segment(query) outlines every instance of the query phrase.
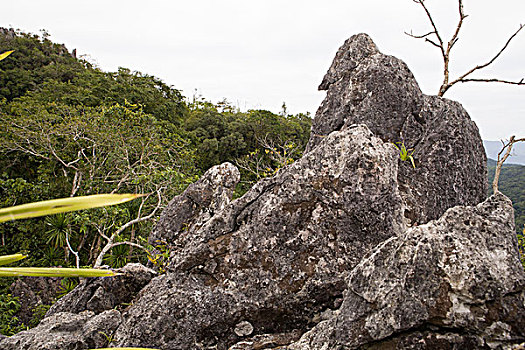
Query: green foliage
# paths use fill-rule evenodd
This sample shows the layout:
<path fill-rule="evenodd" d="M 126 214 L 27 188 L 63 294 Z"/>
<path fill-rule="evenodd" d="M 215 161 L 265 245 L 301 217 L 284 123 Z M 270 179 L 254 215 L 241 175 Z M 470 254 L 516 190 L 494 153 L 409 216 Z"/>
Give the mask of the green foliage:
<path fill-rule="evenodd" d="M 182 125 L 192 145 L 196 149 L 195 158 L 196 165 L 202 173 L 212 166 L 227 161 L 237 164 L 240 168 L 242 181 L 236 195 L 243 194 L 251 185 L 260 178 L 272 174 L 281 167 L 299 158 L 308 142 L 311 124 L 311 118 L 307 115 L 302 114 L 294 115 L 276 114 L 263 110 L 250 110 L 246 112 L 240 112 L 226 101 L 222 101 L 216 105 L 202 99 L 194 100 L 189 107 L 189 114 Z M 288 161 L 282 162 L 286 152 L 288 156 Z M 281 155 L 276 157 L 277 153 Z"/>
<path fill-rule="evenodd" d="M 18 298 L 14 297 L 10 294 L 0 294 L 0 334 L 10 336 L 19 332 L 27 329 L 25 325 L 21 324 L 16 316 L 20 308 L 20 304 Z"/>
<path fill-rule="evenodd" d="M 47 37 L 41 38 L 36 35 L 17 32 L 13 38 L 6 36 L 0 36 L 0 50 L 15 50 L 8 60 L 2 62 L 0 74 L 0 101 L 3 97 L 9 102 L 27 94 L 29 99 L 45 104 L 52 102 L 74 106 L 94 107 L 103 105 L 110 106 L 117 103 L 125 106 L 126 102 L 141 105 L 146 113 L 154 115 L 157 119 L 176 123 L 181 120 L 187 109 L 179 91 L 167 85 L 157 78 L 151 76 L 121 68 L 117 72 L 109 73 L 102 72 L 87 61 L 78 60 L 70 54 L 64 46 L 51 42 Z"/>
<path fill-rule="evenodd" d="M 400 142 L 397 142 L 397 144 L 392 144 L 398 149 L 400 158 L 403 161 L 410 161 L 414 169 L 415 169 L 415 162 L 413 156 L 412 156 L 415 151 L 416 150 L 411 149 L 407 149 L 404 143 Z"/>
<path fill-rule="evenodd" d="M 523 227 L 522 233 L 518 234 L 518 246 L 520 253 L 520 257 L 522 264 L 525 270 L 525 224 Z"/>
<path fill-rule="evenodd" d="M 105 256 L 104 259 L 105 264 L 115 268 L 120 268 L 126 265 L 129 261 L 128 256 L 129 258 L 130 249 L 125 245 L 119 245 L 111 249 L 111 253 Z"/>
<path fill-rule="evenodd" d="M 64 296 L 75 288 L 79 283 L 78 278 L 74 278 L 66 277 L 61 280 L 60 293 L 59 291 L 58 298 L 60 298 Z"/>
<path fill-rule="evenodd" d="M 39 305 L 38 305 L 32 310 L 33 312 L 31 319 L 29 321 L 27 326 L 30 328 L 36 327 L 39 323 L 45 316 L 45 315 L 49 309 L 50 309 L 51 305 L 41 304 Z"/>

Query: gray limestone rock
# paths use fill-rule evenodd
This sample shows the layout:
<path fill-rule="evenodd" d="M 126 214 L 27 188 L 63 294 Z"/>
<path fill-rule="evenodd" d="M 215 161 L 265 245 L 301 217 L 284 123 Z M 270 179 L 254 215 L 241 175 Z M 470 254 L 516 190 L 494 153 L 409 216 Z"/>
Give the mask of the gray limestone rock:
<path fill-rule="evenodd" d="M 309 142 L 307 146 L 307 152 L 315 148 L 323 138 L 331 132 L 356 123 L 366 124 L 374 134 L 386 142 L 404 143 L 407 148 L 414 149 L 415 169 L 407 162 L 401 162 L 398 179 L 406 207 L 405 215 L 412 224 L 421 224 L 440 217 L 448 208 L 458 205 L 474 205 L 486 199 L 486 158 L 478 128 L 459 103 L 433 96 L 423 96 L 414 77 L 404 62 L 394 57 L 382 54 L 367 34 L 357 34 L 347 40 L 339 50 L 319 89 L 327 91 L 327 95 L 316 113 Z"/>
<path fill-rule="evenodd" d="M 0 340 L 0 348 L 3 350 L 76 350 L 107 347 L 109 343 L 110 337 L 122 319 L 119 312 L 115 310 L 107 310 L 100 314 L 96 315 L 88 311 L 79 314 L 67 313 L 58 313 L 46 318 L 42 320 L 38 327 L 25 331 L 19 333 L 14 336 Z"/>
<path fill-rule="evenodd" d="M 246 195 L 232 203 L 204 224 L 193 224 L 173 242 L 179 248 L 174 252 L 170 272 L 153 280 L 141 293 L 133 305 L 123 313 L 124 321 L 115 334 L 117 345 L 134 344 L 160 346 L 164 349 L 203 349 L 214 346 L 223 350 L 242 339 L 235 328 L 242 322 L 248 322 L 254 327 L 250 335 L 290 332 L 298 329 L 304 331 L 314 323 L 315 315 L 325 308 L 334 308 L 345 287 L 345 279 L 348 273 L 368 251 L 384 240 L 403 231 L 402 201 L 397 189 L 397 156 L 393 146 L 373 136 L 366 126 L 353 126 L 328 135 L 317 148 L 292 165 L 283 169 L 274 177 L 259 182 Z"/>
<path fill-rule="evenodd" d="M 351 272 L 341 308 L 328 320 L 320 323 L 289 348 L 290 350 L 371 348 L 376 349 L 441 349 L 472 348 L 503 349 L 525 340 L 525 274 L 519 260 L 516 241 L 512 204 L 508 198 L 498 193 L 477 206 L 457 207 L 448 210 L 440 219 L 421 226 L 408 229 L 403 235 L 390 238 L 381 244 Z"/>
<path fill-rule="evenodd" d="M 109 278 L 89 278 L 85 279 L 69 293 L 57 301 L 49 310 L 46 315 L 47 317 L 61 312 L 78 313 L 88 310 L 96 314 L 116 307 L 125 308 L 126 304 L 131 302 L 138 293 L 157 274 L 152 270 L 147 268 L 140 264 L 132 263 L 116 271 L 122 274 Z"/>
<path fill-rule="evenodd" d="M 170 245 L 179 233 L 185 230 L 196 220 L 203 222 L 209 219 L 216 212 L 224 208 L 230 201 L 236 185 L 240 179 L 240 174 L 237 168 L 228 162 L 210 168 L 197 182 L 192 184 L 180 195 L 172 199 L 161 215 L 149 238 L 149 243 L 153 245 L 166 244 Z"/>

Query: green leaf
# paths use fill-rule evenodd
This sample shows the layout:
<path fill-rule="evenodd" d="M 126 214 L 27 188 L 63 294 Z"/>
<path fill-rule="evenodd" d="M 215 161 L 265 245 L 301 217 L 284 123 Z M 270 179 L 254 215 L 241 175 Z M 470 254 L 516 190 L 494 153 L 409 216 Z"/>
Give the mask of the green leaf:
<path fill-rule="evenodd" d="M 145 348 L 135 348 L 126 347 L 122 348 L 106 348 L 90 349 L 91 350 L 159 350 L 161 349 Z"/>
<path fill-rule="evenodd" d="M 113 271 L 101 269 L 87 269 L 65 268 L 45 268 L 23 267 L 14 267 L 10 268 L 0 267 L 0 277 L 14 277 L 21 276 L 44 277 L 109 277 L 119 275 Z"/>
<path fill-rule="evenodd" d="M 0 209 L 0 223 L 12 220 L 30 218 L 73 211 L 119 204 L 144 196 L 139 194 L 102 194 L 79 197 L 64 198 L 39 202 L 25 204 L 17 206 Z"/>
<path fill-rule="evenodd" d="M 0 266 L 2 265 L 6 265 L 23 259 L 28 257 L 22 254 L 13 254 L 15 255 L 10 255 L 0 256 Z"/>
<path fill-rule="evenodd" d="M 414 159 L 411 155 L 407 157 L 410 159 L 411 163 L 412 164 L 414 169 L 416 168 Z"/>
<path fill-rule="evenodd" d="M 9 51 L 7 51 L 1 54 L 0 55 L 0 61 L 6 58 L 12 53 L 15 51 L 13 50 Z"/>

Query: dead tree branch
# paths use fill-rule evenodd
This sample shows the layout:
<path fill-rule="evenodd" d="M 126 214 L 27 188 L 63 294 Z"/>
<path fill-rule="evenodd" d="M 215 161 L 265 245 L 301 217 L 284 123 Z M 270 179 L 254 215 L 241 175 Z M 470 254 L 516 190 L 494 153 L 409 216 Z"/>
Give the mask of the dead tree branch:
<path fill-rule="evenodd" d="M 498 154 L 498 158 L 496 166 L 495 174 L 494 179 L 492 185 L 493 191 L 494 193 L 499 192 L 498 186 L 499 178 L 501 171 L 502 167 L 504 163 L 511 153 L 513 145 L 518 142 L 525 142 L 525 138 L 516 139 L 515 136 L 511 136 L 508 142 L 502 141 L 503 146 L 501 150 Z"/>
<path fill-rule="evenodd" d="M 115 239 L 124 231 L 128 228 L 133 225 L 153 218 L 156 213 L 161 206 L 162 202 L 162 187 L 156 191 L 158 199 L 156 207 L 151 211 L 149 215 L 145 216 L 141 216 L 141 210 L 144 203 L 147 197 L 144 198 L 142 203 L 138 212 L 137 218 L 128 222 L 115 231 L 110 237 L 108 237 L 100 232 L 102 237 L 107 238 L 107 242 L 95 261 L 94 268 L 98 268 L 102 265 L 103 259 L 106 253 L 110 251 L 113 247 L 124 244 L 130 243 L 132 242 L 114 242 Z M 138 245 L 134 243 L 129 245 L 138 247 Z"/>
<path fill-rule="evenodd" d="M 453 80 L 450 79 L 450 59 L 452 49 L 459 39 L 459 35 L 465 19 L 469 16 L 464 14 L 463 0 L 458 0 L 459 14 L 459 20 L 454 33 L 451 38 L 447 43 L 446 46 L 438 29 L 431 13 L 423 0 L 412 0 L 423 8 L 433 30 L 423 35 L 417 35 L 405 32 L 405 34 L 413 38 L 422 39 L 434 46 L 440 49 L 441 54 L 443 61 L 443 81 L 438 92 L 438 96 L 442 96 L 453 86 L 458 83 L 475 82 L 493 82 L 517 85 L 525 85 L 524 79 L 517 81 L 494 78 L 467 78 L 472 74 L 489 66 L 496 61 L 507 48 L 511 42 L 525 26 L 522 24 L 508 39 L 503 47 L 489 60 L 486 63 L 478 65 Z M 434 40 L 431 39 L 432 36 L 436 36 Z"/>

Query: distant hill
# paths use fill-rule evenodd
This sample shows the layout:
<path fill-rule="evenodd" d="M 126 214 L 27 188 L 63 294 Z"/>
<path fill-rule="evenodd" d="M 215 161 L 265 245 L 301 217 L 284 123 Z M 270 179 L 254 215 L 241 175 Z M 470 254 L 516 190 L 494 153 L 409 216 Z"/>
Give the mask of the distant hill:
<path fill-rule="evenodd" d="M 525 223 L 525 166 L 514 164 L 504 164 L 500 175 L 499 186 L 500 191 L 510 198 L 512 200 L 515 211 L 516 228 L 517 232 L 522 233 Z M 487 165 L 489 186 L 489 194 L 493 192 L 491 186 L 494 177 L 496 161 L 492 159 L 488 159 Z"/>
<path fill-rule="evenodd" d="M 525 142 L 519 142 L 514 145 L 511 155 L 506 161 L 506 164 L 516 164 L 525 165 Z M 501 141 L 488 141 L 484 140 L 483 142 L 486 152 L 488 158 L 493 159 L 497 159 L 498 154 L 502 147 Z"/>

